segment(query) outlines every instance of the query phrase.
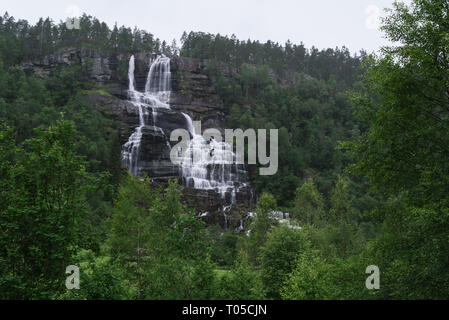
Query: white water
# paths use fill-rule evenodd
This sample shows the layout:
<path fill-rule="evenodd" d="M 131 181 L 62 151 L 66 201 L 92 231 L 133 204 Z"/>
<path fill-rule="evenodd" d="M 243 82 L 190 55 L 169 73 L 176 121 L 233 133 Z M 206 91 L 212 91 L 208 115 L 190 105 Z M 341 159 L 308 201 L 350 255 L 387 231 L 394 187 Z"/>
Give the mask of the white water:
<path fill-rule="evenodd" d="M 148 119 L 150 108 L 152 113 L 152 118 L 151 125 L 155 131 L 163 132 L 161 128 L 156 127 L 157 109 L 163 108 L 170 109 L 168 103 L 170 96 L 170 83 L 171 77 L 169 65 L 169 58 L 159 56 L 155 59 L 150 59 L 150 66 L 147 78 L 147 82 L 145 88 L 145 92 L 140 92 L 135 89 L 135 81 L 134 77 L 135 63 L 134 56 L 131 56 L 129 62 L 128 79 L 129 77 L 129 87 L 128 91 L 129 101 L 137 108 L 139 115 L 139 124 L 123 147 L 122 154 L 122 160 L 124 165 L 129 169 L 132 174 L 136 176 L 140 174 L 139 159 L 140 148 L 142 136 L 142 129 L 146 126 L 150 126 Z"/>
<path fill-rule="evenodd" d="M 224 197 L 227 191 L 231 193 L 231 204 L 234 204 L 236 191 L 241 187 L 247 185 L 244 181 L 246 172 L 236 164 L 236 156 L 229 145 L 225 142 L 219 142 L 212 138 L 207 142 L 202 135 L 196 132 L 191 117 L 184 113 L 183 114 L 187 122 L 187 127 L 192 137 L 189 145 L 184 154 L 181 165 L 181 174 L 186 185 L 198 189 L 214 189 Z"/>
<path fill-rule="evenodd" d="M 269 212 L 269 217 L 274 220 L 278 221 L 279 224 L 282 224 L 287 226 L 288 228 L 296 230 L 302 230 L 302 227 L 298 225 L 296 221 L 292 220 L 289 213 L 285 213 L 281 211 L 273 211 Z M 249 219 L 257 217 L 257 213 L 253 212 L 247 212 L 246 219 Z M 239 232 L 243 230 L 243 220 L 241 220 L 240 228 L 239 226 L 236 230 L 236 232 Z M 247 230 L 246 235 L 249 236 L 251 231 L 251 229 L 254 225 L 253 223 L 250 228 Z"/>
<path fill-rule="evenodd" d="M 244 223 L 242 218 L 240 221 L 240 223 L 239 227 L 236 228 L 235 231 L 237 233 L 243 232 L 244 230 Z"/>
<path fill-rule="evenodd" d="M 198 189 L 212 189 L 218 191 L 224 199 L 227 192 L 231 193 L 230 205 L 223 208 L 223 212 L 229 211 L 235 200 L 238 189 L 246 185 L 246 172 L 243 165 L 235 164 L 236 156 L 226 142 L 219 142 L 214 139 L 206 141 L 200 133 L 195 132 L 192 119 L 189 115 L 182 113 L 186 120 L 187 129 L 192 137 L 189 146 L 185 152 L 180 167 L 180 174 L 185 185 Z M 171 84 L 170 59 L 164 56 L 160 56 L 150 60 L 149 70 L 144 92 L 138 92 L 135 88 L 134 72 L 135 68 L 134 56 L 131 56 L 128 69 L 129 86 L 128 95 L 130 100 L 139 112 L 139 124 L 123 147 L 122 156 L 124 165 L 128 168 L 133 175 L 140 175 L 139 156 L 142 137 L 142 129 L 146 126 L 150 126 L 148 119 L 150 111 L 152 115 L 151 120 L 151 126 L 156 130 L 163 133 L 162 129 L 157 127 L 158 109 L 170 109 L 169 103 L 171 90 Z M 167 138 L 167 144 L 171 148 L 169 144 Z"/>

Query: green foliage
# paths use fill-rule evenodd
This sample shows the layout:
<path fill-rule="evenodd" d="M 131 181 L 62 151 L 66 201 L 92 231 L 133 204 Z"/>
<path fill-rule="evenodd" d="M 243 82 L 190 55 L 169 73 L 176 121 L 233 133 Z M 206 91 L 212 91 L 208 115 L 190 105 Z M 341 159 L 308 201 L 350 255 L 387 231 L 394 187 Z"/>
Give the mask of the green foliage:
<path fill-rule="evenodd" d="M 118 264 L 121 268 L 127 272 L 129 278 L 137 282 L 137 295 L 140 299 L 141 291 L 141 280 L 143 271 L 148 248 L 146 247 L 150 238 L 150 221 L 149 208 L 155 200 L 153 195 L 148 192 L 150 180 L 146 178 L 141 182 L 136 178 L 128 174 L 124 183 L 119 187 L 118 194 L 111 219 L 107 221 L 109 228 L 107 243 L 113 261 Z"/>
<path fill-rule="evenodd" d="M 300 254 L 296 262 L 294 270 L 288 276 L 281 290 L 282 299 L 289 300 L 354 300 L 379 299 L 378 291 L 370 291 L 365 288 L 365 281 L 367 276 L 364 272 L 367 267 L 374 261 L 362 255 L 357 256 L 353 256 L 347 259 L 325 259 L 318 251 L 309 249 Z"/>
<path fill-rule="evenodd" d="M 56 299 L 73 300 L 102 300 L 125 299 L 130 296 L 129 290 L 126 287 L 122 270 L 112 263 L 111 258 L 100 256 L 96 256 L 91 250 L 81 250 L 77 255 L 73 257 L 74 264 L 80 268 L 80 289 L 68 290 Z"/>
<path fill-rule="evenodd" d="M 76 148 L 78 153 L 86 157 L 87 161 L 87 170 L 91 172 L 101 172 L 106 169 L 111 175 L 111 182 L 118 182 L 120 171 L 120 145 L 117 146 L 118 134 L 114 127 L 114 121 L 107 119 L 99 112 L 92 109 L 86 102 L 81 93 L 83 77 L 83 72 L 77 65 L 52 71 L 51 75 L 41 80 L 33 76 L 26 76 L 21 67 L 10 67 L 7 72 L 0 69 L 0 118 L 13 128 L 16 132 L 17 141 L 21 142 L 35 135 L 33 129 L 37 127 L 45 128 L 58 120 L 62 111 L 65 119 L 74 121 L 76 130 Z M 112 194 L 103 195 L 111 201 Z"/>
<path fill-rule="evenodd" d="M 1 291 L 13 298 L 47 298 L 62 290 L 64 274 L 60 271 L 70 264 L 70 258 L 76 246 L 83 240 L 80 227 L 87 211 L 87 194 L 91 192 L 96 183 L 95 179 L 86 173 L 84 162 L 75 152 L 74 136 L 75 132 L 73 123 L 63 120 L 46 130 L 39 130 L 37 137 L 26 141 L 23 148 L 13 148 L 7 151 L 2 148 L 2 159 L 9 159 L 10 163 L 3 163 L 2 171 L 6 171 L 5 177 L 12 184 L 2 192 L 8 204 L 2 202 L 0 224 L 2 231 L 0 237 L 1 249 L 0 254 L 2 283 L 14 286 Z M 0 134 L 1 139 L 7 137 L 11 134 L 8 129 Z M 5 145 L 11 146 L 11 140 Z"/>
<path fill-rule="evenodd" d="M 335 187 L 332 191 L 330 201 L 331 206 L 330 213 L 330 218 L 337 221 L 350 223 L 355 217 L 353 210 L 351 206 L 351 202 L 350 195 L 348 190 L 349 184 L 348 180 L 340 176 L 339 176 L 336 183 Z"/>
<path fill-rule="evenodd" d="M 156 38 L 150 33 L 136 28 L 132 29 L 124 26 L 119 27 L 115 24 L 111 31 L 106 23 L 100 22 L 97 18 L 84 14 L 80 18 L 80 29 L 67 29 L 65 21 L 61 21 L 57 24 L 48 18 L 39 20 L 35 25 L 31 25 L 25 20 L 16 20 L 6 12 L 0 19 L 0 50 L 4 63 L 8 66 L 17 64 L 50 54 L 62 48 L 73 47 L 82 47 L 100 50 L 104 52 L 128 54 L 132 52 L 161 52 L 167 55 L 175 54 L 177 50 L 176 46 L 169 46 L 164 42 Z"/>
<path fill-rule="evenodd" d="M 359 135 L 357 124 L 352 114 L 352 108 L 343 92 L 347 87 L 343 84 L 338 85 L 333 81 L 325 82 L 303 75 L 298 75 L 298 79 L 284 85 L 279 85 L 274 81 L 276 77 L 265 66 L 253 65 L 239 67 L 238 73 L 226 79 L 217 70 L 216 81 L 217 89 L 224 104 L 229 110 L 227 121 L 230 127 L 243 129 L 252 128 L 279 129 L 278 149 L 279 169 L 274 176 L 259 176 L 256 166 L 250 166 L 250 176 L 252 184 L 261 192 L 269 192 L 275 196 L 280 205 L 291 206 L 295 195 L 295 190 L 304 178 L 321 174 L 323 179 L 329 179 L 332 185 L 334 177 L 348 161 L 341 151 L 335 149 L 339 140 L 347 140 Z"/>
<path fill-rule="evenodd" d="M 218 265 L 224 267 L 231 267 L 234 263 L 237 256 L 237 243 L 241 237 L 232 230 L 224 232 L 219 225 L 217 225 L 208 227 L 212 247 L 211 252 L 211 260 Z"/>
<path fill-rule="evenodd" d="M 449 299 L 447 288 L 449 280 L 447 271 L 448 257 L 448 233 L 449 213 L 447 209 L 423 208 L 412 207 L 400 200 L 392 200 L 382 209 L 384 217 L 383 234 L 375 240 L 369 252 L 378 262 L 383 274 L 383 285 L 381 293 L 384 298 L 402 299 Z"/>
<path fill-rule="evenodd" d="M 258 41 L 245 41 L 237 40 L 234 34 L 231 37 L 201 32 L 192 32 L 188 33 L 184 32 L 181 39 L 182 45 L 180 55 L 202 59 L 211 59 L 237 67 L 242 66 L 246 68 L 248 64 L 265 65 L 276 71 L 279 75 L 285 76 L 292 70 L 309 74 L 317 78 L 327 80 L 332 79 L 332 75 L 341 81 L 351 82 L 356 79 L 359 73 L 358 68 L 360 64 L 360 59 L 367 54 L 363 51 L 360 52 L 360 56 L 351 57 L 349 50 L 345 47 L 333 49 L 318 50 L 317 48 L 306 49 L 303 43 L 297 44 L 293 44 L 288 40 L 284 45 L 268 40 L 265 44 Z M 260 73 L 254 73 L 253 76 L 258 76 Z M 259 69 L 262 74 L 266 72 Z M 258 82 L 264 78 L 257 79 Z M 247 75 L 251 78 L 251 73 Z"/>
<path fill-rule="evenodd" d="M 258 203 L 255 220 L 252 227 L 250 229 L 250 233 L 249 240 L 247 244 L 250 261 L 255 264 L 257 263 L 257 259 L 260 249 L 266 241 L 268 233 L 271 229 L 277 222 L 271 217 L 270 212 L 276 208 L 276 202 L 273 196 L 267 193 L 263 193 L 260 197 Z"/>
<path fill-rule="evenodd" d="M 278 226 L 272 230 L 269 234 L 266 242 L 261 249 L 259 258 L 262 281 L 267 292 L 267 296 L 271 298 L 280 298 L 280 290 L 285 278 L 293 269 L 295 265 L 296 257 L 304 251 L 308 249 L 310 245 L 303 232 L 299 230 L 290 229 L 286 226 Z"/>
<path fill-rule="evenodd" d="M 359 91 L 354 94 L 354 102 L 359 105 L 358 115 L 369 129 L 364 131 L 357 142 L 343 144 L 342 147 L 347 148 L 356 161 L 351 169 L 368 177 L 375 191 L 385 196 L 384 204 L 374 212 L 374 216 L 383 223 L 383 234 L 376 239 L 369 252 L 376 260 L 385 276 L 385 286 L 381 291 L 382 297 L 400 299 L 447 299 L 447 272 L 442 271 L 447 264 L 447 224 L 449 220 L 447 213 L 449 182 L 447 155 L 449 148 L 448 121 L 448 68 L 446 56 L 449 49 L 446 17 L 449 10 L 446 1 L 413 0 L 410 6 L 396 2 L 393 9 L 384 21 L 383 29 L 387 38 L 397 43 L 394 47 L 384 49 L 381 57 L 369 59 L 369 70 Z"/>
<path fill-rule="evenodd" d="M 316 251 L 307 250 L 299 255 L 294 269 L 285 282 L 285 284 L 281 291 L 282 298 L 288 300 L 320 300 L 328 298 L 329 283 L 330 265 L 325 263 L 322 258 L 318 255 Z"/>
<path fill-rule="evenodd" d="M 448 85 L 447 74 L 448 67 L 444 57 L 449 47 L 447 33 L 439 30 L 445 30 L 446 19 L 441 17 L 447 13 L 447 1 L 413 1 L 410 8 L 399 3 L 394 5 L 395 9 L 385 21 L 384 30 L 388 39 L 399 42 L 399 46 L 384 49 L 382 58 L 371 60 L 369 71 L 366 76 L 363 90 L 355 95 L 354 99 L 359 106 L 359 116 L 371 128 L 361 136 L 359 142 L 348 145 L 356 158 L 357 162 L 353 169 L 367 176 L 380 193 L 387 195 L 395 193 L 399 190 L 407 190 L 411 201 L 419 206 L 431 202 L 436 202 L 447 198 L 448 188 L 448 162 L 443 160 L 447 157 L 449 145 L 447 105 L 448 101 L 447 90 Z"/>
<path fill-rule="evenodd" d="M 214 298 L 218 299 L 235 300 L 255 300 L 264 298 L 264 289 L 258 272 L 252 268 L 247 255 L 244 251 L 240 251 L 234 265 L 230 271 L 220 276 L 218 276 L 216 280 Z"/>
<path fill-rule="evenodd" d="M 127 271 L 127 277 L 136 291 L 137 298 L 154 299 L 210 299 L 213 280 L 213 266 L 210 259 L 207 231 L 204 227 L 204 223 L 182 205 L 180 201 L 180 192 L 175 181 L 171 181 L 163 194 L 158 190 L 151 190 L 149 178 L 145 178 L 141 181 L 129 174 L 125 182 L 119 189 L 118 198 L 114 206 L 114 212 L 109 222 L 110 228 L 107 246 L 111 255 L 115 262 Z"/>
<path fill-rule="evenodd" d="M 293 218 L 297 219 L 301 223 L 311 225 L 316 225 L 322 223 L 323 219 L 325 219 L 325 206 L 323 197 L 316 187 L 312 179 L 308 179 L 303 185 L 296 190 L 296 194 L 294 203 L 294 207 L 292 213 Z"/>

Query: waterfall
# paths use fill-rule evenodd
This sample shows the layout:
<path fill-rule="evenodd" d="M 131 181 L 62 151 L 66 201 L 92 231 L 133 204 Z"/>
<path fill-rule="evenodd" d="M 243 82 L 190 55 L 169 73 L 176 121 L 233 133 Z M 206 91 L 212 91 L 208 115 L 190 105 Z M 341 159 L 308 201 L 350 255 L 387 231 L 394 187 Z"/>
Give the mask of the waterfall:
<path fill-rule="evenodd" d="M 134 55 L 133 55 L 130 57 L 128 74 L 129 84 L 129 90 L 130 92 L 134 92 L 135 90 L 135 81 L 134 76 L 135 62 Z"/>
<path fill-rule="evenodd" d="M 133 175 L 138 175 L 138 157 L 140 148 L 142 133 L 142 128 L 145 124 L 144 113 L 144 108 L 138 100 L 138 93 L 135 89 L 135 84 L 134 73 L 135 65 L 134 56 L 131 56 L 129 63 L 129 68 L 128 75 L 129 81 L 128 96 L 130 101 L 137 107 L 139 115 L 139 126 L 135 128 L 134 132 L 131 135 L 128 140 L 123 147 L 122 155 L 122 159 L 125 166 L 127 166 L 130 171 Z"/>
<path fill-rule="evenodd" d="M 230 193 L 229 205 L 223 207 L 223 212 L 229 211 L 236 199 L 236 192 L 242 187 L 246 186 L 247 177 L 244 165 L 235 163 L 236 156 L 231 147 L 225 142 L 217 141 L 213 138 L 206 142 L 201 133 L 195 131 L 192 118 L 188 114 L 182 113 L 186 121 L 187 129 L 192 137 L 189 145 L 182 158 L 182 163 L 179 168 L 182 181 L 186 186 L 198 189 L 209 189 L 218 191 L 224 200 L 226 193 Z M 137 176 L 142 173 L 139 164 L 139 157 L 143 128 L 151 126 L 153 130 L 158 131 L 165 135 L 162 128 L 157 127 L 158 112 L 161 108 L 171 109 L 169 104 L 171 89 L 171 82 L 170 59 L 164 56 L 159 56 L 150 59 L 148 73 L 144 93 L 135 90 L 135 81 L 134 77 L 135 63 L 134 56 L 131 56 L 129 62 L 128 77 L 129 83 L 128 94 L 129 100 L 136 108 L 139 114 L 139 124 L 124 145 L 122 151 L 123 164 L 129 169 L 132 174 Z M 150 110 L 152 115 L 150 124 L 148 120 Z M 171 149 L 170 145 L 166 136 L 167 146 Z"/>
<path fill-rule="evenodd" d="M 191 117 L 184 113 L 182 113 L 186 119 L 188 129 L 192 137 L 189 145 L 184 154 L 181 165 L 181 173 L 185 185 L 198 189 L 214 189 L 218 191 L 224 199 L 226 192 L 231 192 L 231 206 L 235 201 L 235 194 L 238 188 L 246 185 L 246 172 L 243 166 L 236 164 L 236 154 L 232 151 L 231 146 L 224 142 L 219 142 L 212 138 L 207 142 L 201 134 L 196 133 Z"/>
<path fill-rule="evenodd" d="M 155 59 L 150 60 L 150 66 L 148 75 L 145 87 L 145 92 L 150 92 L 154 94 L 159 97 L 159 100 L 168 103 L 170 95 L 171 87 L 170 81 L 171 83 L 170 59 L 163 56 L 159 56 Z"/>
<path fill-rule="evenodd" d="M 145 126 L 149 126 L 148 118 L 150 108 L 152 112 L 152 118 L 151 125 L 155 131 L 164 132 L 156 126 L 157 113 L 157 109 L 161 108 L 170 109 L 168 103 L 170 96 L 170 85 L 171 77 L 169 65 L 169 58 L 160 56 L 155 59 L 150 59 L 150 66 L 147 78 L 147 82 L 145 88 L 145 92 L 141 93 L 135 89 L 135 81 L 134 77 L 135 63 L 134 55 L 131 55 L 129 62 L 128 77 L 129 81 L 128 96 L 131 103 L 135 106 L 138 111 L 139 117 L 139 124 L 124 145 L 122 149 L 122 162 L 128 168 L 132 174 L 136 176 L 140 174 L 139 159 L 139 155 L 142 136 L 142 130 Z"/>

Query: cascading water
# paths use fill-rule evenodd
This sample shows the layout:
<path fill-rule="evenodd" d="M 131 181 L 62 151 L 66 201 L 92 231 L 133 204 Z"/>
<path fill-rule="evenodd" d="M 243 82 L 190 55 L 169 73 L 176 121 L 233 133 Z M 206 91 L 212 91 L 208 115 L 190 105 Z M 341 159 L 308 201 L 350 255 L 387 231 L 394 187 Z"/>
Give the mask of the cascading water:
<path fill-rule="evenodd" d="M 226 142 L 219 142 L 212 138 L 207 142 L 201 134 L 196 133 L 192 120 L 188 115 L 183 113 L 187 123 L 187 127 L 192 137 L 181 164 L 181 174 L 186 185 L 198 189 L 216 189 L 224 198 L 227 191 L 231 193 L 231 205 L 234 204 L 236 192 L 241 187 L 246 186 L 246 172 L 243 165 L 236 164 L 236 156 L 229 146 Z M 225 211 L 230 207 L 224 207 Z"/>
<path fill-rule="evenodd" d="M 246 171 L 243 164 L 236 164 L 236 155 L 225 142 L 219 142 L 212 138 L 207 142 L 200 133 L 195 131 L 192 119 L 189 115 L 182 113 L 186 120 L 187 129 L 192 137 L 188 147 L 183 154 L 180 169 L 180 175 L 185 185 L 197 189 L 213 189 L 220 193 L 223 199 L 230 192 L 230 198 L 227 205 L 223 207 L 223 214 L 227 220 L 226 212 L 230 210 L 235 201 L 237 190 L 247 185 Z M 170 59 L 164 56 L 159 56 L 150 60 L 149 70 L 144 92 L 139 92 L 135 89 L 134 70 L 134 56 L 130 56 L 128 73 L 129 83 L 128 95 L 130 102 L 136 107 L 139 113 L 139 124 L 123 147 L 122 154 L 123 162 L 133 175 L 141 175 L 141 169 L 139 165 L 139 155 L 142 137 L 142 129 L 151 125 L 154 130 L 164 133 L 162 129 L 157 127 L 158 109 L 171 109 L 169 105 L 171 86 Z M 148 121 L 150 108 L 152 113 L 151 124 Z M 167 146 L 171 149 L 167 138 Z"/>
<path fill-rule="evenodd" d="M 131 103 L 137 108 L 139 115 L 139 124 L 123 147 L 122 154 L 122 160 L 124 165 L 129 169 L 132 174 L 136 176 L 140 174 L 139 159 L 139 155 L 142 136 L 142 130 L 145 126 L 149 126 L 148 119 L 150 108 L 152 112 L 152 119 L 151 124 L 156 131 L 162 132 L 162 129 L 156 126 L 157 110 L 161 108 L 170 109 L 168 103 L 170 96 L 170 83 L 171 77 L 169 64 L 170 62 L 169 58 L 160 56 L 155 59 L 150 59 L 150 66 L 144 93 L 138 92 L 135 88 L 134 70 L 135 68 L 135 59 L 132 54 L 129 61 L 129 68 L 128 73 L 129 83 L 128 96 Z"/>
<path fill-rule="evenodd" d="M 128 96 L 131 102 L 138 108 L 139 116 L 139 126 L 137 127 L 123 147 L 122 155 L 122 159 L 124 164 L 130 171 L 133 175 L 137 175 L 138 171 L 138 157 L 140 146 L 142 134 L 142 128 L 145 124 L 144 116 L 144 112 L 143 108 L 141 104 L 138 100 L 138 93 L 135 89 L 134 68 L 135 68 L 134 57 L 135 56 L 131 56 L 129 63 L 129 68 L 128 73 L 129 83 Z"/>
<path fill-rule="evenodd" d="M 163 108 L 170 109 L 169 102 L 171 90 L 170 84 L 171 80 L 170 63 L 170 58 L 159 56 L 155 59 L 150 60 L 150 66 L 145 87 L 145 93 L 147 98 L 148 98 L 152 108 L 153 125 L 156 125 L 157 113 L 157 108 Z"/>

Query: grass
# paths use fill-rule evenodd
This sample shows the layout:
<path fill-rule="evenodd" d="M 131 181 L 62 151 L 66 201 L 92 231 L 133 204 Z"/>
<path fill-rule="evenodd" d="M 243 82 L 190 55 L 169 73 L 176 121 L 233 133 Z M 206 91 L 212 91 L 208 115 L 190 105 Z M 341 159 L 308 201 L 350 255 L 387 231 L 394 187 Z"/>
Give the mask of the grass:
<path fill-rule="evenodd" d="M 98 89 L 84 90 L 83 89 L 83 93 L 86 94 L 96 94 L 101 95 L 107 97 L 114 97 L 111 94 L 104 89 L 102 88 L 96 88 Z"/>

